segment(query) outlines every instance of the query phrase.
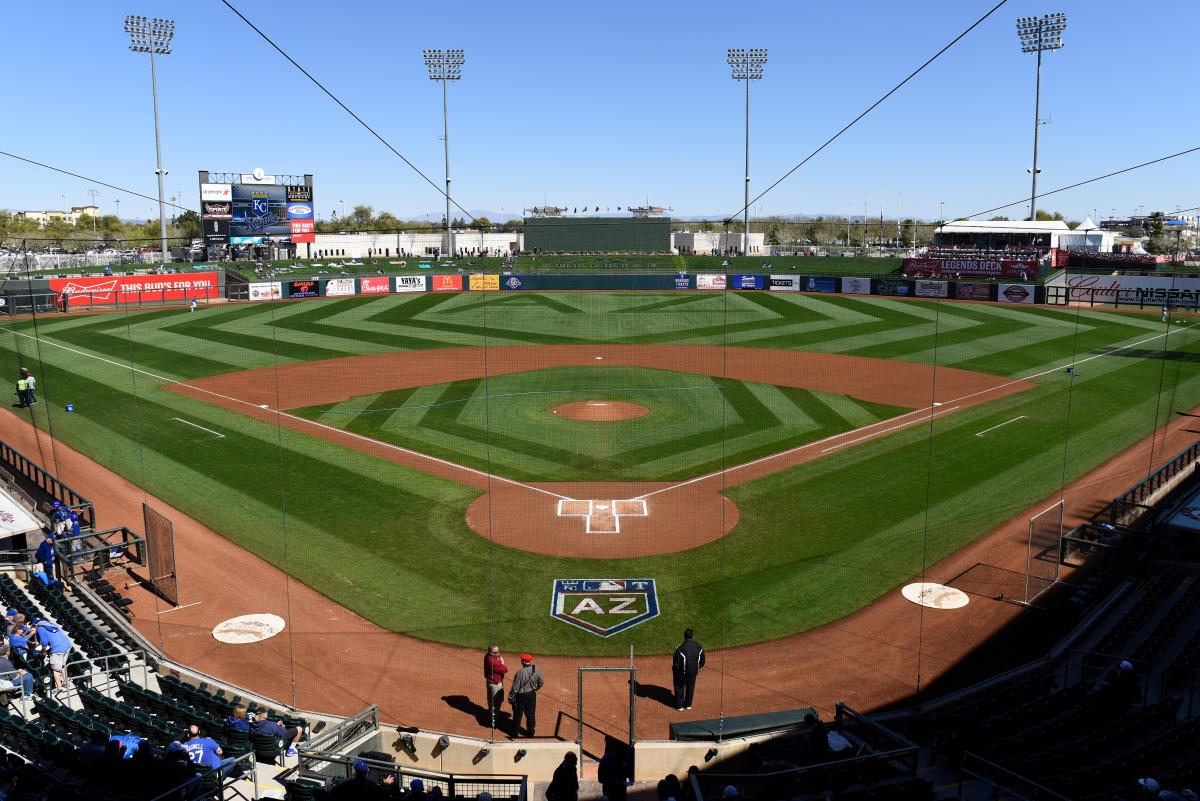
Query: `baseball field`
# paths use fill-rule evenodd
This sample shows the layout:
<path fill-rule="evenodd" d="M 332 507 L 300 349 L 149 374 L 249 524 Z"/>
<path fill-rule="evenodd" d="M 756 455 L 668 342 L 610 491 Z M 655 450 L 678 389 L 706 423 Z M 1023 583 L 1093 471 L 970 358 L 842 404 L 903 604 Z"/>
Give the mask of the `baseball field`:
<path fill-rule="evenodd" d="M 773 641 L 839 620 L 898 587 L 1200 403 L 1200 340 L 1187 319 L 1163 324 L 1157 315 L 852 296 L 694 292 L 434 293 L 155 310 L 42 316 L 3 322 L 0 350 L 12 377 L 22 365 L 37 375 L 40 403 L 25 411 L 37 426 L 340 604 L 391 631 L 426 640 L 475 648 L 492 639 L 539 653 L 599 656 L 670 651 L 684 625 L 708 633 L 709 648 Z M 555 595 L 563 580 L 607 581 L 585 603 Z M 653 604 L 626 582 L 654 580 Z"/>

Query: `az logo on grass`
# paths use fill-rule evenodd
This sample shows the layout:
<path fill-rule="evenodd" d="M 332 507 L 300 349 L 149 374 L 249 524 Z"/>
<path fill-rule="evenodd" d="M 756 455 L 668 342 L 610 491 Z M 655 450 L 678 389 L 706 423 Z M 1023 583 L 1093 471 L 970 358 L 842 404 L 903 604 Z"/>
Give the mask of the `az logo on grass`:
<path fill-rule="evenodd" d="M 654 579 L 557 579 L 554 584 L 552 616 L 600 636 L 607 637 L 657 616 L 659 612 Z"/>

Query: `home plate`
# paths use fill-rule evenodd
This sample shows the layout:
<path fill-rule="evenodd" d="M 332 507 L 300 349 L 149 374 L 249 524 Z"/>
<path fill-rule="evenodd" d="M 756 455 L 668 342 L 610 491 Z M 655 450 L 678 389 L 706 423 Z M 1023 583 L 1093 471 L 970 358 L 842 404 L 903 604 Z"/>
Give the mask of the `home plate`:
<path fill-rule="evenodd" d="M 918 582 L 907 585 L 901 589 L 902 595 L 908 600 L 914 603 L 931 608 L 940 609 L 956 609 L 967 605 L 969 601 L 967 594 L 958 589 L 935 583 Z"/>

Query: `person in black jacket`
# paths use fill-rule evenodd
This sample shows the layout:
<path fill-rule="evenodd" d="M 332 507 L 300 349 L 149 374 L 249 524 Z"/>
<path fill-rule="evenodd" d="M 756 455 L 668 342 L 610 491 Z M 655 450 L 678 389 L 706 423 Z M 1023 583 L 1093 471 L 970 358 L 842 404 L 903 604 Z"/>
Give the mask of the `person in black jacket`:
<path fill-rule="evenodd" d="M 698 671 L 705 666 L 705 656 L 703 646 L 693 638 L 695 633 L 689 628 L 684 631 L 684 640 L 675 650 L 673 660 L 673 680 L 677 711 L 692 708 L 694 687 Z"/>

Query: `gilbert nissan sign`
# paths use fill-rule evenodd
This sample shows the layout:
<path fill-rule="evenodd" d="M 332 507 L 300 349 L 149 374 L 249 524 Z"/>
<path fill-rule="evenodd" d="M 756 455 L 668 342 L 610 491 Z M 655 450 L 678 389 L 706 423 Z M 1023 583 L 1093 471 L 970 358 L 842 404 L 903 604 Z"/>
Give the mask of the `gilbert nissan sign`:
<path fill-rule="evenodd" d="M 1176 278 L 1153 276 L 1075 274 L 1068 274 L 1066 281 L 1069 301 L 1112 303 L 1118 301 L 1155 303 L 1167 300 L 1177 300 L 1193 301 L 1200 296 L 1200 278 Z"/>

